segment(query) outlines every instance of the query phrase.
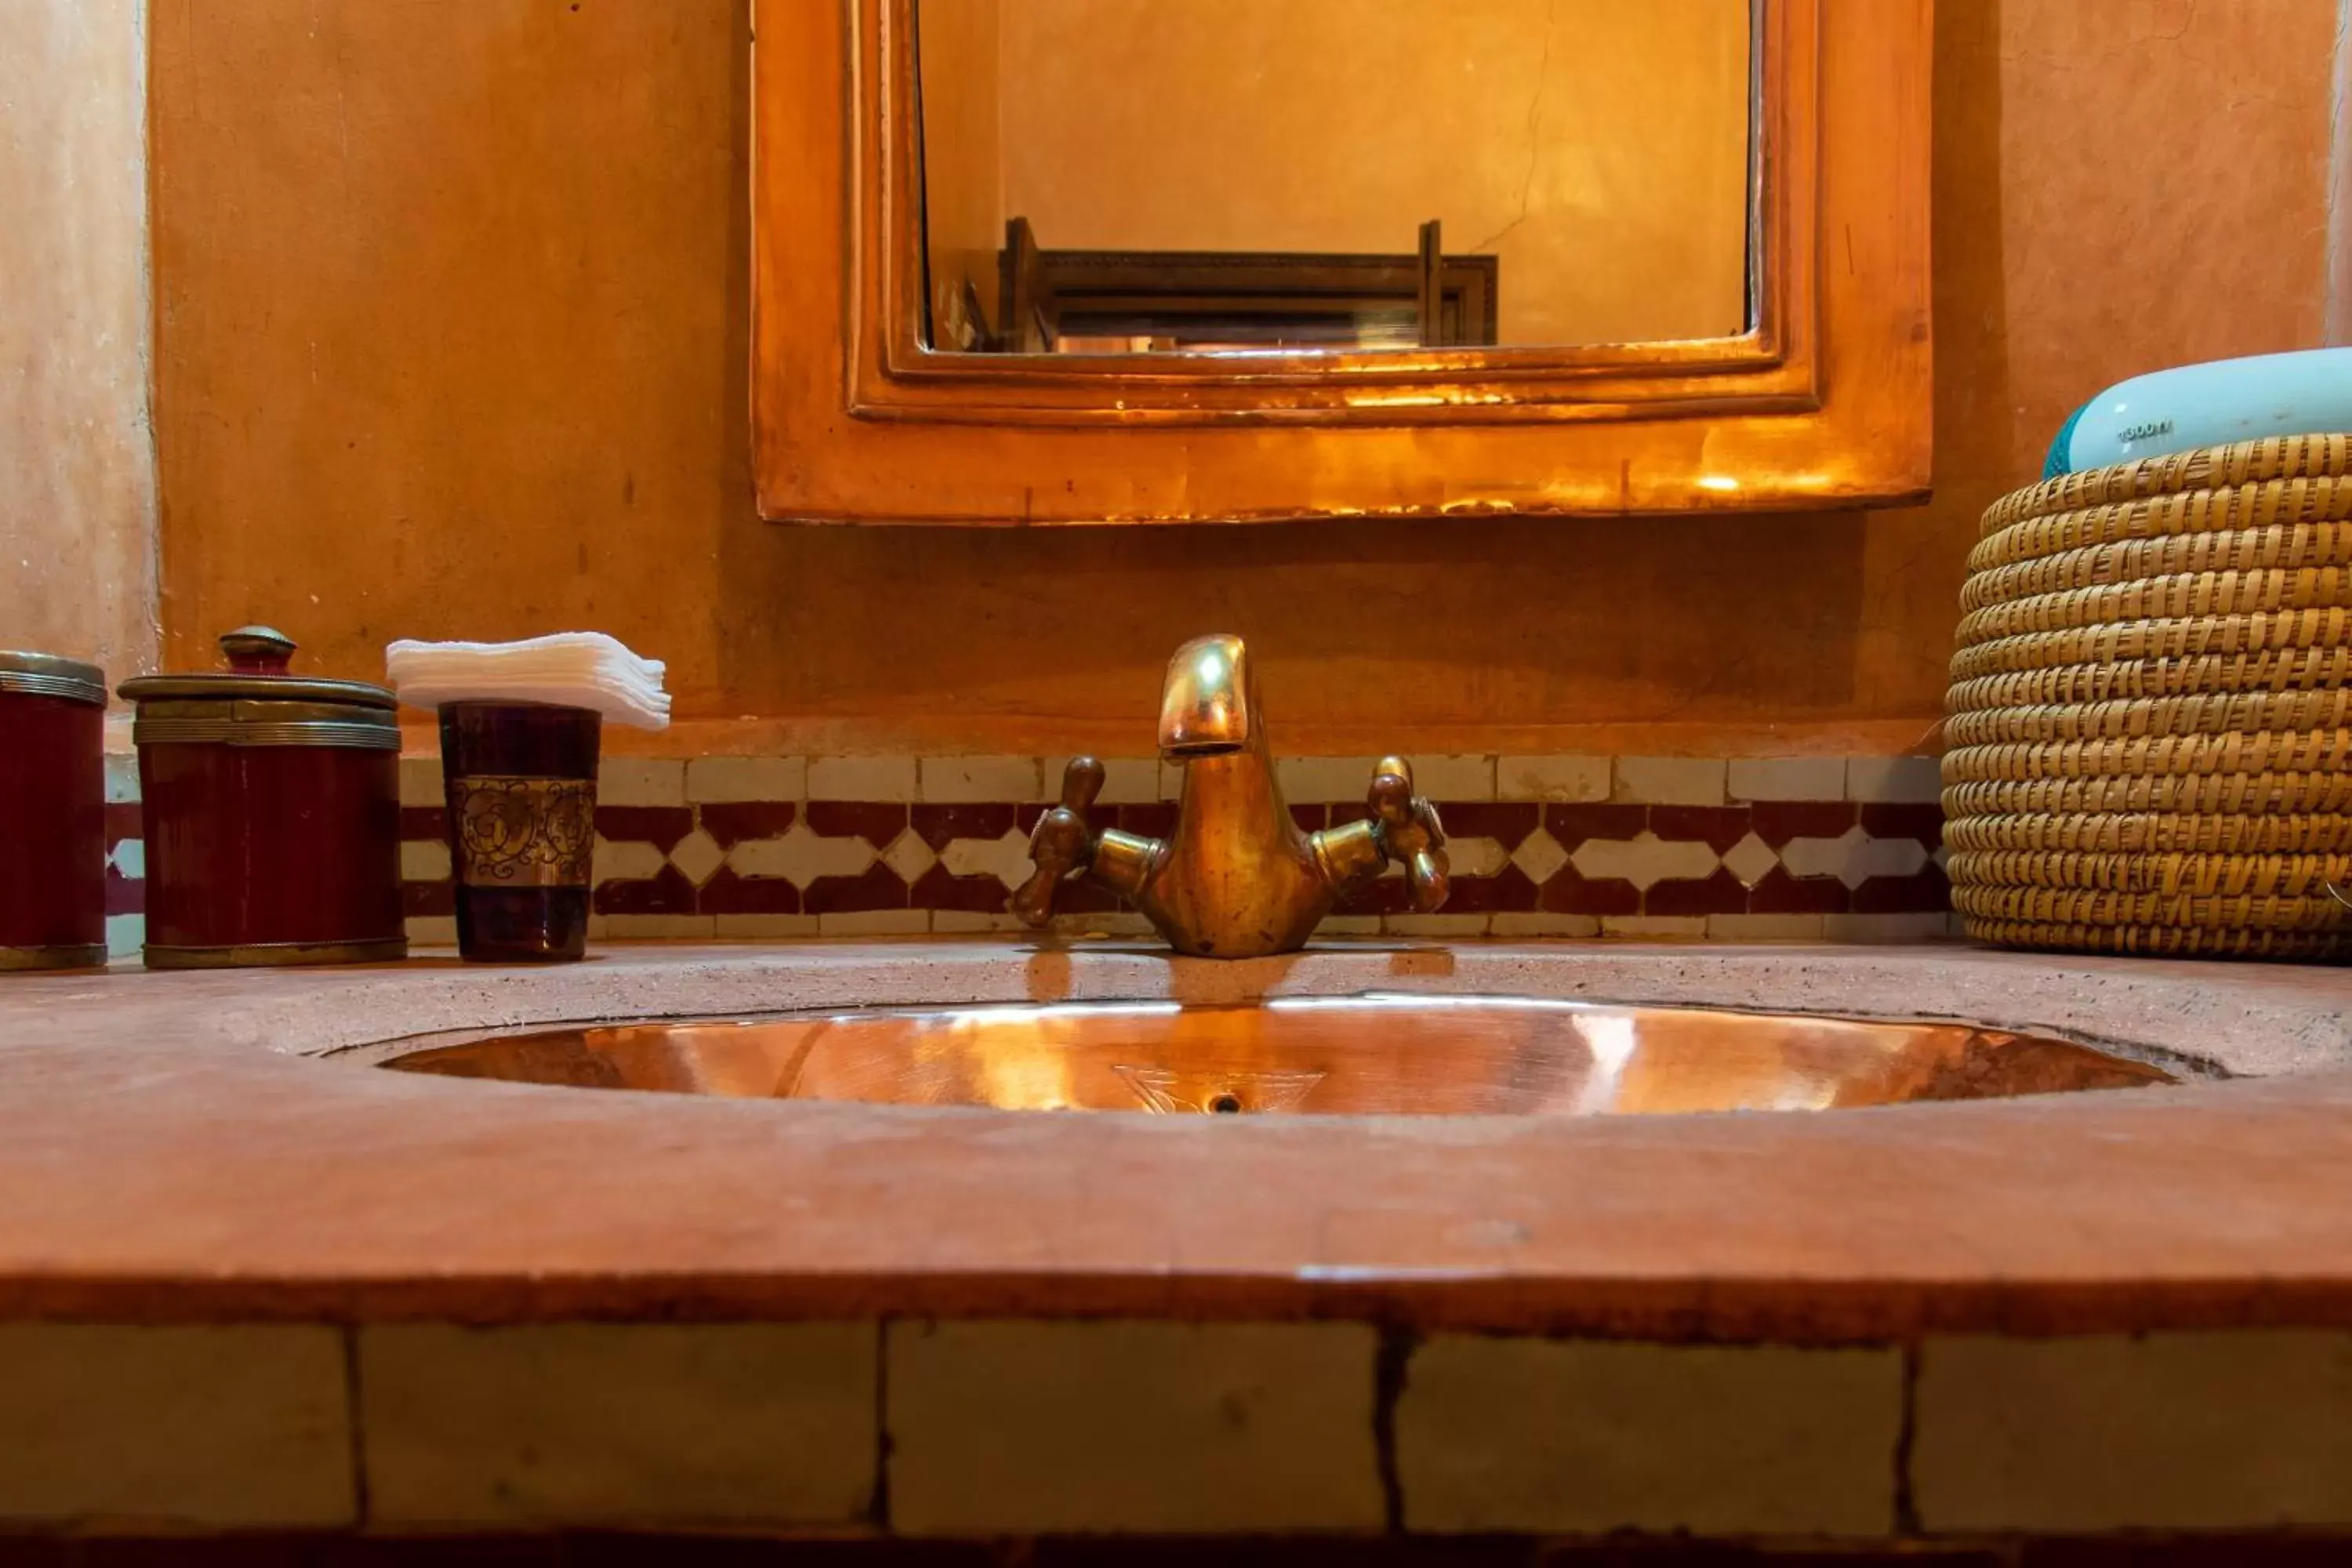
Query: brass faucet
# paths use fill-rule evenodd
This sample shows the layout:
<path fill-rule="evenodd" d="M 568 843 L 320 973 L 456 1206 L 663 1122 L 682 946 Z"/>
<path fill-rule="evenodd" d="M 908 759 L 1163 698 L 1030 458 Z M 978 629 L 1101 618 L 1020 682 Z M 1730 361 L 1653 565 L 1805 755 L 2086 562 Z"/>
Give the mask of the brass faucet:
<path fill-rule="evenodd" d="M 1395 756 L 1379 762 L 1367 794 L 1370 817 L 1309 834 L 1300 831 L 1283 799 L 1269 747 L 1250 655 L 1240 637 L 1215 634 L 1184 643 L 1171 660 L 1163 689 L 1159 732 L 1160 755 L 1184 768 L 1176 828 L 1168 840 L 1088 826 L 1084 815 L 1103 784 L 1104 769 L 1094 757 L 1075 757 L 1066 767 L 1060 803 L 1040 818 L 1030 843 L 1035 871 L 1011 899 L 1013 910 L 1032 928 L 1048 922 L 1057 885 L 1078 876 L 1130 900 L 1176 951 L 1197 957 L 1239 958 L 1297 951 L 1348 887 L 1379 876 L 1392 858 L 1402 865 L 1412 908 L 1423 913 L 1436 910 L 1446 898 L 1448 871 L 1441 822 L 1433 805 L 1414 794 L 1410 763 Z"/>

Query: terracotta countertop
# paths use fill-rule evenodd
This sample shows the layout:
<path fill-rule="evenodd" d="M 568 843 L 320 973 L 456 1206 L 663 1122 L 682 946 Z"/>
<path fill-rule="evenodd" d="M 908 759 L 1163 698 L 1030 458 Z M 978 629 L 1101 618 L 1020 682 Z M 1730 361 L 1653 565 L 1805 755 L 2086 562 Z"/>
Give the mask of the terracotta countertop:
<path fill-rule="evenodd" d="M 2331 969 L 2045 958 L 1960 948 L 1337 944 L 1290 959 L 1204 963 L 1132 946 L 931 942 L 608 949 L 574 967 L 487 970 L 440 957 L 364 970 L 9 977 L 0 987 L 0 1318 L 505 1321 L 1069 1315 L 1362 1319 L 1415 1327 L 1845 1342 L 1936 1331 L 2088 1332 L 2226 1325 L 2352 1326 L 2352 974 Z M 1477 992 L 1977 1021 L 2210 1059 L 2240 1077 L 2164 1089 L 1831 1112 L 1572 1119 L 1176 1118 L 1013 1113 L 595 1092 L 388 1073 L 329 1053 L 431 1030 L 627 1016 L 688 1016 L 872 1004 L 1123 998 L 1213 1002 L 1385 989 Z"/>

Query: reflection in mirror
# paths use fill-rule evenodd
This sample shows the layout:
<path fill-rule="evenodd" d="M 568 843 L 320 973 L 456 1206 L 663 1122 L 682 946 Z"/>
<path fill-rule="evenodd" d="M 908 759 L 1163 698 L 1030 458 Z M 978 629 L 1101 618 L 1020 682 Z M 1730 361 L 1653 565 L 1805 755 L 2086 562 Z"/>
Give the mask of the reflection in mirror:
<path fill-rule="evenodd" d="M 1749 325 L 1753 25 L 1747 0 L 916 0 L 929 343 L 946 352 L 1107 353 L 1582 345 L 1730 337 Z"/>

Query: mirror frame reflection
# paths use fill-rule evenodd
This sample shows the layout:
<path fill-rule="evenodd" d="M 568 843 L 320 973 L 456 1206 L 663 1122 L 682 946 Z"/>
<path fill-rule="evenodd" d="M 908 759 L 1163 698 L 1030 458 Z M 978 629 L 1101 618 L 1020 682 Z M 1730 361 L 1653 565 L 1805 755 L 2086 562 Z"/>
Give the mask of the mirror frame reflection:
<path fill-rule="evenodd" d="M 753 242 L 755 463 L 761 515 L 780 520 L 953 523 L 1226 521 L 1346 516 L 1614 515 L 1890 504 L 1926 494 L 1931 438 L 1928 220 L 1932 0 L 1753 0 L 1749 328 L 1733 336 L 1613 344 L 1107 354 L 963 353 L 928 346 L 914 0 L 755 0 Z M 1190 431 L 1181 448 L 1153 437 L 1171 426 Z"/>

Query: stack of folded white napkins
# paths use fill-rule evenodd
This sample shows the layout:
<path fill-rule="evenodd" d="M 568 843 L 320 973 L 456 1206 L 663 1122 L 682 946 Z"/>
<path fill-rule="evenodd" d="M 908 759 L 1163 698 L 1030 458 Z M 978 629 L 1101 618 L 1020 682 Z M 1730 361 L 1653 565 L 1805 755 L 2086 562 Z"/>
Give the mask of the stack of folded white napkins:
<path fill-rule="evenodd" d="M 617 639 L 598 632 L 568 632 L 505 643 L 394 641 L 385 649 L 389 681 L 403 703 L 427 709 L 456 701 L 546 703 L 593 710 L 612 721 L 647 730 L 662 730 L 669 723 L 670 700 L 663 689 L 664 663 L 639 658 Z"/>

